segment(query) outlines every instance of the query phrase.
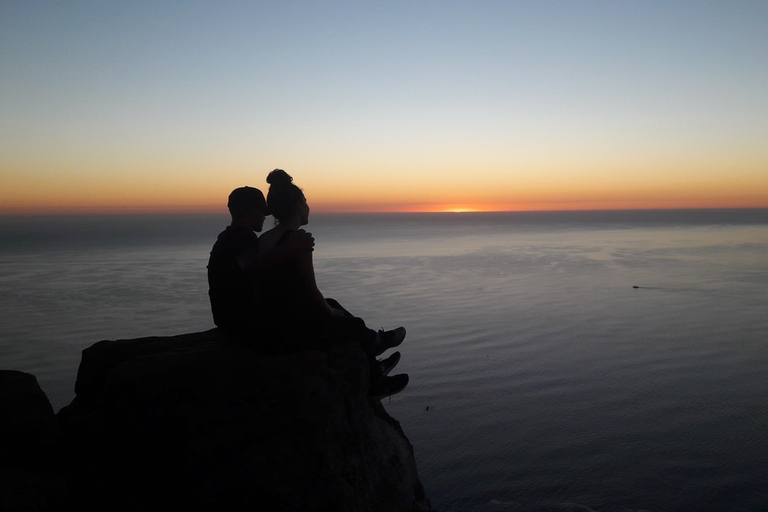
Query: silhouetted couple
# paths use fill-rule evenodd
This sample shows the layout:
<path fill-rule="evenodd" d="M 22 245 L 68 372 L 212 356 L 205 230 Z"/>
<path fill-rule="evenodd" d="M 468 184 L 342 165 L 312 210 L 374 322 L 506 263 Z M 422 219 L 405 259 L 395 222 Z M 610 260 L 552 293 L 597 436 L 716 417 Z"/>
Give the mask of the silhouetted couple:
<path fill-rule="evenodd" d="M 405 388 L 408 382 L 407 374 L 387 376 L 401 358 L 398 351 L 380 362 L 375 358 L 388 349 L 399 345 L 406 336 L 403 326 L 390 331 L 375 331 L 367 327 L 362 319 L 353 316 L 334 300 L 325 298 L 317 287 L 312 258 L 314 237 L 300 227 L 308 223 L 310 209 L 302 191 L 285 171 L 276 168 L 266 178 L 270 186 L 266 201 L 261 191 L 252 187 L 242 187 L 234 190 L 229 197 L 228 205 L 232 218 L 231 224 L 220 234 L 212 249 L 208 265 L 209 294 L 215 324 L 224 331 L 240 338 L 257 350 L 266 354 L 280 354 L 309 349 L 325 349 L 330 342 L 347 340 L 357 342 L 366 353 L 370 377 L 369 396 L 379 398 L 394 394 Z M 261 232 L 265 218 L 270 213 L 276 220 L 276 226 L 258 237 L 255 232 Z"/>

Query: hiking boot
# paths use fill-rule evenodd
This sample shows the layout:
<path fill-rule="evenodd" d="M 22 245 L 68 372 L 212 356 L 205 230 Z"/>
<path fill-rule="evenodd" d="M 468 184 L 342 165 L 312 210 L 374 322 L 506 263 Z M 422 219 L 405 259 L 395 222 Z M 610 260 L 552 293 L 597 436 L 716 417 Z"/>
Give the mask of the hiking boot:
<path fill-rule="evenodd" d="M 409 381 L 409 376 L 406 374 L 400 374 L 390 377 L 382 377 L 369 391 L 370 398 L 377 400 L 396 394 L 405 389 Z"/>
<path fill-rule="evenodd" d="M 391 371 L 398 363 L 400 359 L 401 355 L 399 351 L 394 353 L 390 356 L 380 361 L 379 360 L 380 373 L 382 377 L 387 376 Z"/>
<path fill-rule="evenodd" d="M 404 327 L 400 327 L 389 331 L 379 330 L 376 334 L 376 338 L 374 343 L 375 355 L 379 355 L 388 349 L 395 347 L 401 344 L 405 337 L 406 331 Z"/>

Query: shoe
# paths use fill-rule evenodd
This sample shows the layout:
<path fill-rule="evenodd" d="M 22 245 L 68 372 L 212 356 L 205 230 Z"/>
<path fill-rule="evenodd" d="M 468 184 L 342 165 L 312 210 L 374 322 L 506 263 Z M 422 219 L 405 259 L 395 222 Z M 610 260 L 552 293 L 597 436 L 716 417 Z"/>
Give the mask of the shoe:
<path fill-rule="evenodd" d="M 376 338 L 374 343 L 375 355 L 379 355 L 388 349 L 395 347 L 401 344 L 405 337 L 406 331 L 404 327 L 398 327 L 398 328 L 388 331 L 379 330 L 376 335 Z"/>
<path fill-rule="evenodd" d="M 370 389 L 369 394 L 372 399 L 377 400 L 396 394 L 403 390 L 408 385 L 409 377 L 407 374 L 399 374 L 391 377 L 383 377 L 377 382 L 375 386 Z"/>
<path fill-rule="evenodd" d="M 399 362 L 401 355 L 399 351 L 394 353 L 390 356 L 380 361 L 379 360 L 380 373 L 382 377 L 386 377 L 391 371 Z"/>

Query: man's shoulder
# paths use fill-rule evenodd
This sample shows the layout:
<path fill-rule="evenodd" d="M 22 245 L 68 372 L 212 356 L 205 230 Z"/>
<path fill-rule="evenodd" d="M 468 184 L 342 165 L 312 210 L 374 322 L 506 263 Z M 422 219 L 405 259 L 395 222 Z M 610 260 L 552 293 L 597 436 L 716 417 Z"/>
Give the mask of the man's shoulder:
<path fill-rule="evenodd" d="M 234 227 L 230 226 L 220 233 L 214 246 L 214 249 L 227 250 L 233 250 L 238 251 L 248 249 L 257 249 L 259 242 L 258 236 L 251 230 L 241 227 Z"/>

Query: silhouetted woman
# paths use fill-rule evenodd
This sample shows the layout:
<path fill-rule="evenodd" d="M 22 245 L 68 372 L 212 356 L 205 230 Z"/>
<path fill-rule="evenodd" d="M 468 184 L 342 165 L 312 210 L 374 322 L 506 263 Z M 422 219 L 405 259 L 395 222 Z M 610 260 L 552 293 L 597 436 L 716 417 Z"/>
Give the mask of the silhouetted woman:
<path fill-rule="evenodd" d="M 269 350 L 279 352 L 310 348 L 322 348 L 326 343 L 339 340 L 351 340 L 360 343 L 368 358 L 371 381 L 369 394 L 374 397 L 384 397 L 401 391 L 408 384 L 408 375 L 402 374 L 391 377 L 385 376 L 399 360 L 399 352 L 379 363 L 375 357 L 389 348 L 399 345 L 405 336 L 405 328 L 399 327 L 391 331 L 375 331 L 367 328 L 363 320 L 353 316 L 332 299 L 326 299 L 319 290 L 316 283 L 311 251 L 304 251 L 295 258 L 278 263 L 268 275 L 259 279 L 258 292 Z M 291 176 L 281 169 L 275 169 L 266 177 L 270 187 L 267 197 L 267 207 L 278 223 L 275 227 L 262 235 L 259 240 L 259 251 L 267 251 L 285 243 L 290 234 L 308 223 L 310 209 L 302 190 L 294 184 Z"/>

